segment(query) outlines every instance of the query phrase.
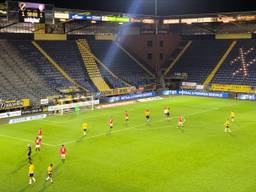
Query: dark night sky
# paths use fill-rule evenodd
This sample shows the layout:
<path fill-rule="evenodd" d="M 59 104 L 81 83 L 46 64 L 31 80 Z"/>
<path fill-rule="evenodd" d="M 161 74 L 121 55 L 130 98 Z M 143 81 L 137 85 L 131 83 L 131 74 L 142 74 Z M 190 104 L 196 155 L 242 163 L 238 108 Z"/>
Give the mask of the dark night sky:
<path fill-rule="evenodd" d="M 159 15 L 168 15 L 183 14 L 206 13 L 220 12 L 241 11 L 252 11 L 256 10 L 256 0 L 158 0 L 159 10 L 158 8 Z M 109 11 L 122 12 L 128 13 L 130 5 L 140 5 L 136 12 L 137 13 L 150 15 L 154 14 L 154 0 L 55 0 L 48 0 L 44 1 L 40 0 L 30 0 L 30 2 L 36 2 L 56 4 L 54 5 L 57 7 L 93 10 Z M 5 2 L 2 0 L 0 0 L 0 2 Z"/>

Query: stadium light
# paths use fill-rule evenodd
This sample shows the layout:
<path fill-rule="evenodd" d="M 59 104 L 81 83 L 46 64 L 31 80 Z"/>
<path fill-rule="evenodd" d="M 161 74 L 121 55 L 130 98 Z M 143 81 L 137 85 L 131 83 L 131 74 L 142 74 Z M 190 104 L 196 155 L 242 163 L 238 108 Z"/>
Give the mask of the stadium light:
<path fill-rule="evenodd" d="M 103 63 L 108 63 L 110 66 L 111 64 L 118 53 L 119 48 L 115 45 L 115 42 L 112 42 L 112 43 L 106 54 L 103 59 Z M 139 9 L 143 3 L 143 1 L 141 0 L 133 0 L 133 1 L 127 12 L 127 14 L 136 13 Z M 118 36 L 124 31 L 124 27 L 125 27 L 127 31 L 127 27 L 128 29 L 130 24 L 126 23 L 128 24 L 123 25 L 119 23 L 120 25 L 120 26 L 117 32 L 117 36 Z"/>

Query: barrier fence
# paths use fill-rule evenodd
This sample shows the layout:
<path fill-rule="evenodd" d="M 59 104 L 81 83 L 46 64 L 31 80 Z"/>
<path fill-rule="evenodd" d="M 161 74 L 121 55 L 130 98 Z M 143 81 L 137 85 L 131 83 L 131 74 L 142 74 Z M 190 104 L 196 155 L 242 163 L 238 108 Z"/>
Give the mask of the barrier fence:
<path fill-rule="evenodd" d="M 167 96 L 172 95 L 178 95 L 197 96 L 217 98 L 233 98 L 231 97 L 241 100 L 251 100 L 256 101 L 256 94 L 241 94 L 243 93 L 235 94 L 231 94 L 227 92 L 210 92 L 206 91 L 186 90 L 163 90 L 159 92 L 158 93 L 153 91 L 151 92 L 146 92 L 129 94 L 109 97 L 102 97 L 99 99 L 94 100 L 90 101 L 79 102 L 73 103 L 56 105 L 45 107 L 44 111 L 42 107 L 40 108 L 32 109 L 34 108 L 28 108 L 20 109 L 15 111 L 0 113 L 0 119 L 6 118 L 15 117 L 27 114 L 39 113 L 56 111 L 58 110 L 62 110 L 76 108 L 77 106 L 82 107 L 91 106 L 92 104 L 94 105 L 98 105 L 102 103 L 104 107 L 96 107 L 99 108 L 111 107 L 107 104 L 105 103 L 109 103 L 112 105 L 111 103 L 125 102 L 126 101 L 130 102 L 130 101 L 134 102 L 134 103 L 138 101 L 143 102 L 156 100 L 160 99 L 159 95 Z M 11 104 L 16 103 L 14 102 L 10 102 Z M 117 105 L 115 104 L 115 106 L 119 106 Z M 142 99 L 145 98 L 147 99 Z"/>
<path fill-rule="evenodd" d="M 230 94 L 225 92 L 210 92 L 200 91 L 184 90 L 165 90 L 160 93 L 163 95 L 181 95 L 198 96 L 208 97 L 223 98 L 229 98 L 230 96 Z"/>
<path fill-rule="evenodd" d="M 256 91 L 252 86 L 244 85 L 239 85 L 223 84 L 212 84 L 210 90 L 215 91 L 222 91 L 229 92 L 246 93 L 256 93 Z"/>

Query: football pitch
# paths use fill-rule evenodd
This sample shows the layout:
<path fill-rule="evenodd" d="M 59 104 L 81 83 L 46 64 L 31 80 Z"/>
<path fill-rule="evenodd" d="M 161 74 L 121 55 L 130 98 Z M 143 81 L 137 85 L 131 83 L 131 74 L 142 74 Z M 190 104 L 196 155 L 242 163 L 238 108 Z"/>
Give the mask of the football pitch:
<path fill-rule="evenodd" d="M 178 192 L 225 192 L 229 191 L 242 192 L 256 192 L 256 107 L 255 102 L 195 97 L 178 96 L 166 98 L 162 100 L 135 104 L 119 107 L 85 112 L 68 114 L 61 116 L 51 116 L 46 119 L 10 125 L 0 125 L 0 192 L 20 192 L 24 191 L 49 192 L 76 192 L 80 191 L 97 192 L 105 191 L 110 192 L 163 192 L 167 191 Z M 27 144 L 32 144 L 32 157 L 35 168 L 36 183 L 28 185 L 28 176 Z M 231 124 L 232 134 L 224 133 L 224 122 L 233 110 L 236 114 L 236 120 Z M 43 144 L 39 153 L 34 151 L 34 140 L 40 127 L 43 131 Z M 53 183 L 46 182 L 47 170 L 49 163 L 54 163 Z M 60 159 L 59 150 L 61 144 L 65 144 L 67 151 L 67 158 L 64 164 Z M 178 115 L 183 115 L 186 120 L 184 132 L 177 128 Z M 163 109 L 167 105 L 171 107 L 171 117 L 169 121 L 164 118 Z M 86 137 L 82 136 L 81 125 L 85 119 L 88 123 L 88 133 Z M 108 120 L 111 115 L 114 120 L 114 126 L 111 135 L 108 135 Z M 151 121 L 146 123 L 144 117 L 144 108 L 149 108 L 151 112 Z M 124 123 L 124 110 L 129 111 L 129 124 Z"/>

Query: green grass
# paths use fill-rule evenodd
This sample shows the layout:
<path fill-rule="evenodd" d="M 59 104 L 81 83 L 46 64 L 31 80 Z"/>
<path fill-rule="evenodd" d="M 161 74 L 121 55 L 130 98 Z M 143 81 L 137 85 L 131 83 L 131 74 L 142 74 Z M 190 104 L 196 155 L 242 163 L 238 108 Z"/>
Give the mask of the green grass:
<path fill-rule="evenodd" d="M 62 116 L 49 117 L 43 120 L 29 122 L 12 125 L 0 125 L 0 192 L 7 192 L 17 191 L 74 192 L 79 191 L 98 192 L 104 191 L 137 192 L 159 192 L 163 191 L 182 192 L 225 192 L 229 191 L 242 192 L 254 192 L 256 188 L 256 141 L 256 122 L 255 118 L 256 110 L 256 105 L 252 102 L 194 97 L 185 97 L 181 96 L 168 98 L 160 101 L 150 102 L 103 110 L 98 110 L 77 114 L 70 114 Z M 39 128 L 43 129 L 43 142 L 42 151 L 37 153 L 33 150 L 33 161 L 36 167 L 35 175 L 37 182 L 31 186 L 28 185 L 28 164 L 26 158 L 26 145 L 33 142 Z M 223 122 L 232 110 L 237 114 L 236 120 L 231 126 L 233 132 L 231 136 L 223 132 Z M 52 162 L 55 168 L 53 185 L 45 182 L 47 165 Z M 58 153 L 61 143 L 66 143 L 68 154 L 66 162 L 62 164 Z M 176 128 L 177 118 L 181 113 L 186 118 L 185 133 Z M 163 116 L 163 108 L 166 104 L 171 106 L 172 120 L 166 121 Z M 111 115 L 114 119 L 114 126 L 112 136 L 107 136 L 107 120 Z M 87 137 L 82 139 L 81 125 L 84 119 L 88 120 L 89 130 Z M 146 107 L 151 109 L 152 120 L 149 125 L 145 124 L 143 111 Z M 123 112 L 128 109 L 130 120 L 129 125 L 125 126 Z"/>

